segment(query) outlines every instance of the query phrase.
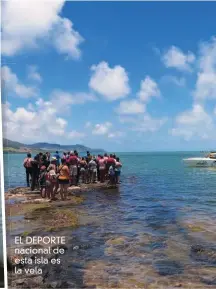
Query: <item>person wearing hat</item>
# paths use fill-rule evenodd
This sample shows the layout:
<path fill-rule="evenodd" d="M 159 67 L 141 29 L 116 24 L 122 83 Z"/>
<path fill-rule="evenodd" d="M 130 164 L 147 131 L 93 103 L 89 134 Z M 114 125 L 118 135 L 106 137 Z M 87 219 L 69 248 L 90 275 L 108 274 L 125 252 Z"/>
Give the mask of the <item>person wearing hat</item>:
<path fill-rule="evenodd" d="M 52 157 L 51 160 L 51 164 L 57 165 L 57 158 L 56 157 Z"/>

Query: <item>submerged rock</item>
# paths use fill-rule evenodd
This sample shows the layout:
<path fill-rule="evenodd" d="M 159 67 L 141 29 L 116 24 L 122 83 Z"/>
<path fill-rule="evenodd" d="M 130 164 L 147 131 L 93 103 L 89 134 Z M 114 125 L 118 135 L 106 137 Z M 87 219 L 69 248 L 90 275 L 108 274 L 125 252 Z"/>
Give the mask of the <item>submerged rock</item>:
<path fill-rule="evenodd" d="M 167 248 L 167 246 L 166 242 L 152 242 L 150 245 L 150 246 L 152 250 L 163 249 Z"/>
<path fill-rule="evenodd" d="M 216 285 L 216 277 L 212 279 L 206 278 L 200 278 L 200 281 L 205 284 L 208 285 Z"/>
<path fill-rule="evenodd" d="M 192 245 L 191 248 L 190 256 L 195 260 L 201 262 L 203 262 L 211 264 L 216 264 L 216 250 L 215 248 L 211 248 L 205 247 L 202 245 Z"/>
<path fill-rule="evenodd" d="M 127 238 L 123 236 L 121 237 L 113 238 L 109 239 L 106 243 L 106 245 L 110 246 L 113 245 L 121 245 L 125 243 L 127 239 L 125 239 Z"/>
<path fill-rule="evenodd" d="M 179 262 L 171 260 L 159 260 L 155 262 L 154 263 L 153 265 L 158 274 L 163 276 L 170 275 L 182 274 L 184 270 L 182 265 Z"/>

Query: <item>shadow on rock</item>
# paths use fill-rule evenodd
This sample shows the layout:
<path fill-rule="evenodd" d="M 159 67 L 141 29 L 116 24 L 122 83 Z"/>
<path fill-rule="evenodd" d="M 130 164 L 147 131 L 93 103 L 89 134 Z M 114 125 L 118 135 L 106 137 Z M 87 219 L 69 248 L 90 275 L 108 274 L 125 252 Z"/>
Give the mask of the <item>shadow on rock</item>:
<path fill-rule="evenodd" d="M 201 245 L 192 245 L 191 248 L 190 257 L 196 261 L 205 263 L 207 264 L 216 265 L 216 249 L 214 248 L 209 247 Z"/>
<path fill-rule="evenodd" d="M 184 270 L 182 265 L 179 262 L 171 260 L 157 260 L 153 265 L 153 266 L 158 274 L 163 276 L 170 275 L 175 275 L 182 274 Z"/>

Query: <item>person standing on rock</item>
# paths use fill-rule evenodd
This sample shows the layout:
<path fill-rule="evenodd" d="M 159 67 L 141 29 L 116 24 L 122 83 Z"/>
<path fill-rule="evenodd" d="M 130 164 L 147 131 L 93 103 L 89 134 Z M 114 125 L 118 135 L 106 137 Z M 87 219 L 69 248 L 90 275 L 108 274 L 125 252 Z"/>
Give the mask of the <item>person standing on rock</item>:
<path fill-rule="evenodd" d="M 79 163 L 80 163 L 80 176 L 83 184 L 86 184 L 87 182 L 87 172 L 88 174 L 87 169 L 87 163 L 84 157 L 82 157 Z"/>
<path fill-rule="evenodd" d="M 90 176 L 90 183 L 96 183 L 97 177 L 97 166 L 96 159 L 94 158 L 92 158 L 88 164 Z"/>
<path fill-rule="evenodd" d="M 34 191 L 36 187 L 37 186 L 38 186 L 39 170 L 39 157 L 37 156 L 35 156 L 33 161 L 31 162 L 32 166 L 32 176 L 31 187 L 31 191 Z"/>
<path fill-rule="evenodd" d="M 70 173 L 71 185 L 76 185 L 77 180 L 78 168 L 78 159 L 76 155 L 75 155 L 73 151 L 71 151 L 69 161 L 70 169 Z"/>
<path fill-rule="evenodd" d="M 27 187 L 31 186 L 30 185 L 30 181 L 29 177 L 31 177 L 32 180 L 32 162 L 33 160 L 30 153 L 28 153 L 26 158 L 24 160 L 23 165 L 26 171 L 26 177 Z"/>
<path fill-rule="evenodd" d="M 58 151 L 55 152 L 57 153 L 53 156 L 55 157 L 57 161 L 56 162 L 57 167 L 59 167 L 61 158 Z"/>
<path fill-rule="evenodd" d="M 105 160 L 103 156 L 102 155 L 98 162 L 99 169 L 100 173 L 100 182 L 103 183 L 105 182 L 106 166 Z"/>
<path fill-rule="evenodd" d="M 62 164 L 59 166 L 58 171 L 58 175 L 59 173 L 58 179 L 60 190 L 61 199 L 63 200 L 67 200 L 68 188 L 69 186 L 70 174 L 68 166 L 66 164 L 66 160 L 64 159 L 61 160 Z"/>
<path fill-rule="evenodd" d="M 50 195 L 54 196 L 56 195 L 58 191 L 59 185 L 57 177 L 57 173 L 56 158 L 54 157 L 52 157 L 51 162 L 47 169 L 48 173 L 48 178 L 51 183 L 51 190 L 50 188 L 51 193 Z"/>
<path fill-rule="evenodd" d="M 99 153 L 96 159 L 97 167 L 97 179 L 100 183 L 100 175 L 99 162 L 101 158 L 101 156 Z"/>
<path fill-rule="evenodd" d="M 76 186 L 80 185 L 79 184 L 80 174 L 80 158 L 78 153 L 75 149 L 74 153 L 77 158 L 77 171 L 76 182 Z"/>
<path fill-rule="evenodd" d="M 119 157 L 116 157 L 115 172 L 115 180 L 116 184 L 120 184 L 120 179 L 122 164 L 120 161 Z"/>

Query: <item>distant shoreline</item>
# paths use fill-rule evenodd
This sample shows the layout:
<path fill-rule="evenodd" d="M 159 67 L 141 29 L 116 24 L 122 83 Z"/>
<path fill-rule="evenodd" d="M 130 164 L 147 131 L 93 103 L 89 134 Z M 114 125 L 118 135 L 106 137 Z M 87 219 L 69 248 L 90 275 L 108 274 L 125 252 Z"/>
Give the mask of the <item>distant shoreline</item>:
<path fill-rule="evenodd" d="M 45 153 L 48 151 L 50 154 L 51 152 L 51 154 L 56 152 L 56 150 L 44 150 L 40 149 L 34 150 L 25 150 L 13 149 L 3 148 L 3 153 L 6 154 L 26 154 L 28 153 L 35 154 L 40 152 Z M 91 153 L 105 152 L 106 151 L 91 150 Z M 79 151 L 80 154 L 86 153 L 86 151 Z M 61 150 L 57 150 L 60 152 L 58 153 L 62 153 L 65 151 Z"/>
<path fill-rule="evenodd" d="M 201 151 L 199 150 L 189 151 L 185 150 L 179 151 L 171 150 L 167 150 L 165 151 L 120 151 L 115 151 L 115 153 L 127 154 L 134 153 L 140 154 L 145 153 L 198 153 L 205 154 L 212 150 Z M 33 150 L 23 150 L 11 148 L 4 147 L 3 149 L 3 153 L 6 154 L 10 153 L 21 154 L 28 153 L 28 152 L 32 153 L 47 152 L 54 153 L 57 151 L 55 150 L 45 150 L 41 149 Z M 103 153 L 107 152 L 108 151 L 102 150 L 96 150 L 94 149 L 89 151 L 92 153 L 104 152 Z M 86 151 L 79 151 L 79 153 L 86 153 Z M 61 150 L 58 150 L 58 151 L 63 153 L 65 151 Z"/>

